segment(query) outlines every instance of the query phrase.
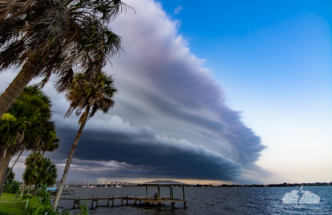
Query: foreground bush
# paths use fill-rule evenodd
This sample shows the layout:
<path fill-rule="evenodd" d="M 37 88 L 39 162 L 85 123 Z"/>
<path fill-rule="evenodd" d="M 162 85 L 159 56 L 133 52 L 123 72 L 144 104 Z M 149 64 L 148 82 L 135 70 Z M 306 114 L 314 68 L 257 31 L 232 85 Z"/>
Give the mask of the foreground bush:
<path fill-rule="evenodd" d="M 4 185 L 4 189 L 3 192 L 5 193 L 16 194 L 18 192 L 21 185 L 20 182 L 14 180 L 10 182 L 8 182 Z"/>

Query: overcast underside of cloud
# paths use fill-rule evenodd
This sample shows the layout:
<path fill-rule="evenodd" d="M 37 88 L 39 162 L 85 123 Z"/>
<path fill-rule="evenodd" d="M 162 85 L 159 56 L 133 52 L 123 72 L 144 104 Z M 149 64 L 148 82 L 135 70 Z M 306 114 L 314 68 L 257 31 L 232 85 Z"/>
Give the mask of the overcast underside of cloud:
<path fill-rule="evenodd" d="M 156 2 L 149 0 L 143 0 L 139 2 L 132 0 L 124 1 L 135 9 L 136 13 L 128 12 L 119 16 L 111 25 L 112 30 L 123 37 L 125 52 L 112 59 L 112 66 L 107 64 L 105 71 L 109 74 L 114 74 L 115 84 L 119 91 L 115 97 L 116 105 L 107 115 L 98 114 L 87 123 L 76 152 L 72 170 L 79 171 L 86 171 L 87 177 L 93 169 L 95 175 L 102 177 L 126 177 L 133 178 L 138 177 L 192 179 L 200 179 L 240 181 L 243 170 L 254 170 L 258 175 L 265 172 L 253 164 L 258 160 L 260 153 L 265 147 L 261 143 L 260 139 L 252 130 L 242 123 L 239 112 L 233 111 L 224 104 L 224 93 L 219 82 L 213 79 L 208 70 L 204 66 L 204 60 L 196 58 L 187 47 L 187 41 L 177 34 L 177 22 L 170 19 Z M 54 104 L 54 118 L 61 141 L 61 146 L 56 152 L 49 154 L 53 160 L 60 164 L 68 155 L 71 145 L 77 131 L 77 120 L 76 116 L 63 120 L 68 105 L 61 94 L 56 94 L 50 82 L 45 88 L 46 93 L 51 96 Z M 4 77 L 13 76 L 9 71 Z M 72 173 L 71 178 L 76 179 Z"/>

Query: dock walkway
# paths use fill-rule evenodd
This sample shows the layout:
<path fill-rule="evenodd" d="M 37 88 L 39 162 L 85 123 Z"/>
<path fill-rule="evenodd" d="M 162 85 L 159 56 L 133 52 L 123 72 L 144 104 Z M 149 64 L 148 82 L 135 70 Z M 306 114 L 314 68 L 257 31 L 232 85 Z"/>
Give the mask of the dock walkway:
<path fill-rule="evenodd" d="M 125 204 L 129 206 L 129 201 L 134 201 L 132 205 L 137 205 L 137 201 L 140 204 L 144 203 L 144 204 L 153 206 L 153 204 L 155 204 L 159 205 L 167 203 L 171 203 L 171 206 L 174 207 L 175 203 L 178 202 L 184 203 L 184 207 L 186 207 L 187 200 L 183 199 L 179 199 L 165 198 L 155 199 L 152 197 L 146 198 L 146 196 L 124 196 L 114 197 L 116 196 L 109 197 L 111 196 L 105 197 L 98 197 L 98 195 L 95 199 L 94 195 L 92 198 L 87 198 L 83 199 L 79 198 L 61 198 L 61 200 L 73 201 L 73 209 L 80 206 L 82 201 L 84 202 L 87 201 L 91 201 L 91 205 L 90 209 L 93 209 L 99 207 L 109 207 L 111 201 L 111 206 L 114 207 L 114 201 L 117 200 L 121 200 L 121 206 L 125 205 L 124 204 L 124 201 L 126 202 Z M 107 200 L 107 204 L 105 205 L 100 205 L 98 202 L 103 200 Z"/>
<path fill-rule="evenodd" d="M 94 207 L 94 202 L 96 205 L 96 207 L 99 207 L 99 201 L 103 200 L 107 200 L 107 204 L 103 207 L 109 207 L 111 201 L 112 206 L 114 207 L 114 200 L 121 200 L 121 206 L 123 206 L 123 201 L 126 201 L 126 205 L 128 205 L 128 201 L 134 201 L 134 205 L 136 205 L 138 201 L 142 204 L 142 202 L 147 205 L 152 205 L 156 204 L 159 205 L 163 205 L 166 203 L 171 203 L 172 209 L 177 201 L 183 203 L 185 208 L 187 201 L 185 198 L 185 184 L 180 182 L 168 181 L 167 180 L 163 181 L 158 180 L 158 181 L 147 182 L 140 185 L 146 188 L 146 196 L 128 196 L 115 197 L 114 194 L 111 198 L 108 194 L 108 197 L 98 197 L 100 196 L 89 198 L 84 199 L 78 198 L 61 198 L 61 200 L 68 200 L 73 201 L 73 208 L 76 208 L 76 205 L 79 206 L 81 205 L 81 201 L 91 201 L 91 209 L 95 208 Z M 182 199 L 175 199 L 173 196 L 173 192 L 174 186 L 178 187 L 178 186 L 182 187 Z M 170 187 L 170 197 L 161 197 L 161 187 Z M 155 193 L 154 197 L 148 197 L 148 187 L 158 187 L 158 193 Z"/>

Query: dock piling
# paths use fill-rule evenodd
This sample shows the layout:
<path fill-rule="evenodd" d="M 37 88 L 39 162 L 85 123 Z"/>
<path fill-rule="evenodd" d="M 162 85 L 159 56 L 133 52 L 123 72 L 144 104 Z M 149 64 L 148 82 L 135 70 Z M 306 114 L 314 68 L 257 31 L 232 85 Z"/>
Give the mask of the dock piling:
<path fill-rule="evenodd" d="M 171 199 L 173 199 L 173 186 L 171 186 L 170 189 L 171 195 Z"/>
<path fill-rule="evenodd" d="M 114 207 L 114 196 L 113 194 L 112 203 L 112 207 Z"/>
<path fill-rule="evenodd" d="M 108 194 L 107 203 L 107 207 L 109 207 L 109 196 Z"/>

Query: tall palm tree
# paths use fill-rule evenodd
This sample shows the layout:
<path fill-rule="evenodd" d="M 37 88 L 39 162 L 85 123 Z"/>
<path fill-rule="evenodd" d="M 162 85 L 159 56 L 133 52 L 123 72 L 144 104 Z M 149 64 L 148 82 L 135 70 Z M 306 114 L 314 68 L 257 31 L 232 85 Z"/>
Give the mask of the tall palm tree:
<path fill-rule="evenodd" d="M 85 125 L 88 119 L 94 116 L 97 111 L 100 110 L 104 113 L 107 113 L 109 109 L 113 107 L 115 103 L 113 97 L 117 90 L 114 86 L 112 76 L 107 76 L 103 71 L 98 74 L 94 74 L 90 79 L 86 78 L 85 73 L 80 73 L 76 74 L 72 83 L 68 88 L 66 94 L 66 99 L 70 102 L 70 106 L 65 116 L 65 117 L 69 117 L 74 110 L 76 110 L 76 115 L 80 117 L 78 122 L 80 126 L 68 157 L 62 178 L 51 209 L 56 210 L 58 205 L 59 200 L 62 193 L 64 184 L 66 180 L 73 157 L 75 151 Z"/>
<path fill-rule="evenodd" d="M 52 73 L 58 76 L 56 87 L 59 92 L 64 91 L 67 85 L 71 83 L 74 73 L 72 68 L 77 66 L 85 70 L 89 68 L 90 62 L 94 62 L 96 68 L 87 70 L 90 74 L 101 70 L 106 64 L 107 60 L 121 50 L 121 38 L 109 29 L 108 23 L 116 17 L 120 13 L 124 11 L 129 7 L 120 0 L 0 0 L 0 72 L 12 66 L 22 66 L 22 68 L 16 77 L 0 97 L 0 118 L 6 112 L 19 96 L 32 78 L 39 76 L 45 77 L 40 84 L 42 87 L 49 79 Z"/>
<path fill-rule="evenodd" d="M 0 196 L 3 183 L 6 177 L 6 170 L 10 161 L 15 154 L 19 153 L 21 154 L 24 150 L 41 151 L 53 150 L 58 147 L 58 143 L 59 139 L 56 135 L 54 122 L 49 121 L 51 117 L 51 101 L 44 93 L 35 86 L 28 86 L 5 115 L 4 114 L 0 121 L 0 132 L 2 144 L 0 146 Z"/>

